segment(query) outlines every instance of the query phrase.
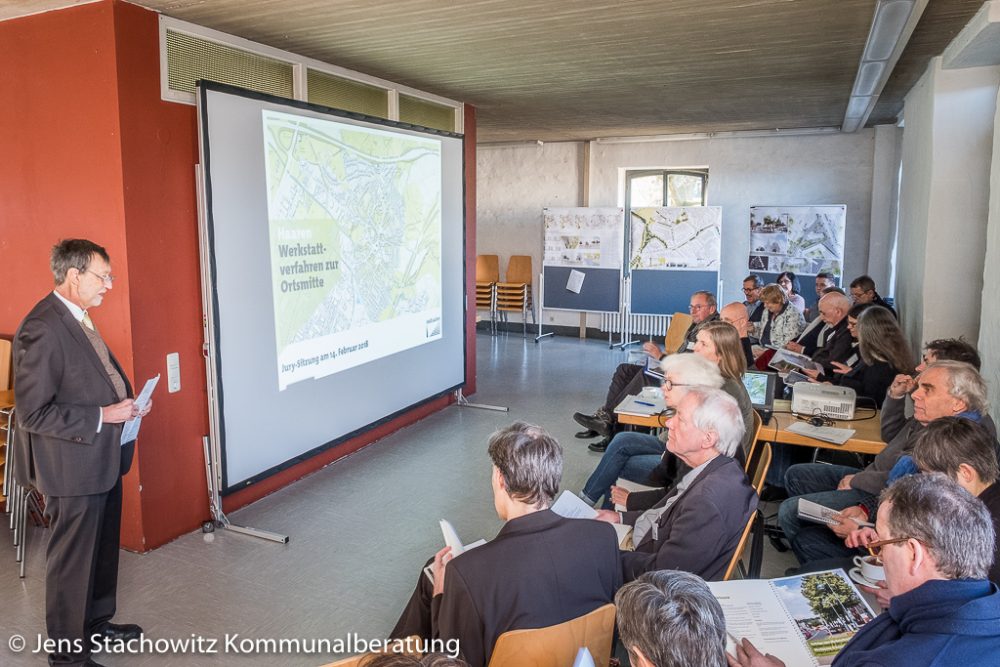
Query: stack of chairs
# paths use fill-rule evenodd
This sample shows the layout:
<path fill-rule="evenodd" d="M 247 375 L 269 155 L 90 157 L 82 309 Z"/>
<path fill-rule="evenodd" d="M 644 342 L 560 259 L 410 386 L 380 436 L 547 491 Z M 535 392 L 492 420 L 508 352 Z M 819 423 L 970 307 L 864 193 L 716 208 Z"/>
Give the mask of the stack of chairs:
<path fill-rule="evenodd" d="M 527 314 L 531 314 L 532 324 L 536 324 L 532 294 L 532 265 L 530 256 L 511 256 L 508 265 L 505 282 L 498 282 L 495 289 L 496 293 L 495 306 L 497 312 L 501 313 L 505 321 L 507 312 L 520 312 L 523 328 L 522 335 L 526 337 L 527 331 Z"/>
<path fill-rule="evenodd" d="M 497 255 L 477 255 L 476 272 L 476 309 L 489 311 L 491 335 L 496 333 L 496 286 L 499 280 L 499 259 Z"/>

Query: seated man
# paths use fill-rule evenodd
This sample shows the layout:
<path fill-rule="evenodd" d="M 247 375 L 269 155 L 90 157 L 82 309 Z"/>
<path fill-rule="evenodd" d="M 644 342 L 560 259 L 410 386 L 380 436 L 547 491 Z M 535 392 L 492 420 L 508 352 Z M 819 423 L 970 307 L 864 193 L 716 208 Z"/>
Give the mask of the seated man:
<path fill-rule="evenodd" d="M 649 570 L 680 569 L 711 580 L 722 576 L 736 548 L 743 529 L 757 505 L 757 497 L 741 467 L 732 457 L 740 445 L 745 427 L 737 401 L 720 389 L 690 388 L 678 404 L 676 412 L 666 423 L 669 430 L 667 449 L 691 468 L 670 493 L 646 512 L 630 511 L 622 513 L 611 510 L 599 510 L 598 518 L 605 521 L 632 525 L 635 551 L 621 552 L 624 581 L 631 581 Z"/>
<path fill-rule="evenodd" d="M 614 408 L 627 396 L 638 394 L 644 386 L 656 385 L 656 379 L 645 376 L 643 365 L 624 363 L 618 366 L 612 378 L 604 403 L 594 414 L 590 415 L 578 412 L 573 415 L 574 420 L 595 435 L 599 434 L 609 438 L 615 423 Z M 698 291 L 693 293 L 689 306 L 692 322 L 687 331 L 683 343 L 675 350 L 664 350 L 652 342 L 645 343 L 642 348 L 648 355 L 656 359 L 661 359 L 665 354 L 692 351 L 697 338 L 697 332 L 701 324 L 720 319 L 715 297 L 711 292 Z M 580 437 L 591 437 L 586 430 L 577 435 Z M 602 452 L 607 443 L 602 447 L 594 449 Z"/>
<path fill-rule="evenodd" d="M 720 316 L 723 321 L 732 325 L 735 327 L 740 336 L 740 341 L 743 352 L 748 368 L 754 364 L 752 342 L 749 336 L 752 326 L 743 306 L 738 302 L 733 302 L 723 307 L 720 311 Z"/>
<path fill-rule="evenodd" d="M 785 347 L 794 352 L 804 354 L 811 357 L 824 345 L 826 333 L 832 328 L 819 315 L 819 309 L 817 304 L 815 317 L 807 324 L 805 328 L 794 341 L 787 343 Z M 819 299 L 827 294 L 834 293 L 845 295 L 842 289 L 832 286 L 824 289 Z"/>
<path fill-rule="evenodd" d="M 416 589 L 389 637 L 401 639 L 414 634 L 424 638 L 458 639 L 463 658 L 473 667 L 486 666 L 497 638 L 508 630 L 545 627 L 568 621 L 613 601 L 614 594 L 622 582 L 615 530 L 597 521 L 562 518 L 548 509 L 559 487 L 562 473 L 562 447 L 540 427 L 518 422 L 491 435 L 488 450 L 493 464 L 492 477 L 493 501 L 498 515 L 506 522 L 494 540 L 451 559 L 447 546 L 433 557 L 433 586 L 421 570 Z"/>
<path fill-rule="evenodd" d="M 822 297 L 827 289 L 831 287 L 836 287 L 836 280 L 834 274 L 827 272 L 819 272 L 815 278 L 815 291 L 817 296 L 817 300 Z M 813 307 L 807 307 L 804 314 L 806 321 L 811 322 L 818 318 L 818 309 Z"/>
<path fill-rule="evenodd" d="M 892 597 L 889 609 L 863 627 L 833 660 L 833 667 L 854 667 L 878 665 L 904 665 L 911 667 L 942 665 L 969 667 L 995 665 L 1000 651 L 1000 591 L 986 578 L 993 556 L 995 537 L 992 519 L 984 504 L 942 474 L 914 475 L 898 480 L 883 493 L 877 520 L 878 541 L 867 545 L 871 553 L 883 561 L 887 588 Z M 729 658 L 730 664 L 742 667 L 779 667 L 785 664 L 775 657 L 762 654 L 745 638 Z"/>
<path fill-rule="evenodd" d="M 874 280 L 869 275 L 862 275 L 855 279 L 850 284 L 850 294 L 855 303 L 872 303 L 883 307 L 887 309 L 896 317 L 896 310 L 877 293 Z"/>
<path fill-rule="evenodd" d="M 704 581 L 695 575 L 674 570 L 648 572 L 620 589 L 616 595 L 617 619 L 621 642 L 627 649 L 632 667 L 725 667 L 726 624 L 721 606 Z"/>
<path fill-rule="evenodd" d="M 837 292 L 830 292 L 821 298 L 818 305 L 821 319 L 828 327 L 824 335 L 824 344 L 818 348 L 812 356 L 812 360 L 823 367 L 822 372 L 804 368 L 803 373 L 815 379 L 823 377 L 833 377 L 834 367 L 832 362 L 845 362 L 853 353 L 853 339 L 848 329 L 848 313 L 852 306 L 850 299 L 844 295 Z"/>
<path fill-rule="evenodd" d="M 800 563 L 847 555 L 851 553 L 842 541 L 857 524 L 848 520 L 829 527 L 801 522 L 797 515 L 799 496 L 835 510 L 844 510 L 878 494 L 886 485 L 890 471 L 902 455 L 911 453 L 917 436 L 924 426 L 935 419 L 950 416 L 963 416 L 979 421 L 987 408 L 986 386 L 978 372 L 971 366 L 961 362 L 944 361 L 929 365 L 917 380 L 917 389 L 913 394 L 914 416 L 889 439 L 883 430 L 882 437 L 888 444 L 864 470 L 846 466 L 819 464 L 801 464 L 790 467 L 785 476 L 785 486 L 790 496 L 779 508 L 779 521 Z M 902 411 L 901 405 L 891 405 L 892 387 L 883 407 L 883 426 L 888 422 L 891 426 L 897 419 L 896 410 Z"/>
<path fill-rule="evenodd" d="M 923 473 L 942 473 L 985 504 L 993 519 L 995 529 L 1000 526 L 1000 485 L 996 484 L 1000 471 L 998 467 L 997 442 L 981 424 L 960 417 L 946 417 L 932 421 L 919 435 L 913 449 L 912 457 L 916 470 Z M 878 533 L 870 526 L 851 531 L 845 542 L 848 547 L 861 548 L 880 539 Z M 1000 585 L 1000 540 L 994 545 L 994 559 L 987 578 Z M 860 587 L 878 598 L 883 607 L 888 607 L 890 598 L 883 581 L 880 588 Z M 875 521 L 877 505 L 874 501 L 864 507 L 869 521 Z M 890 483 L 900 477 L 893 477 L 900 467 L 898 463 L 890 474 Z M 834 566 L 850 568 L 850 564 L 839 562 Z M 901 476 L 911 473 L 904 471 Z"/>
<path fill-rule="evenodd" d="M 743 281 L 743 291 L 745 298 L 741 305 L 744 307 L 746 315 L 749 321 L 754 323 L 759 322 L 763 314 L 764 306 L 760 298 L 760 291 L 765 284 L 757 274 L 749 274 Z"/>

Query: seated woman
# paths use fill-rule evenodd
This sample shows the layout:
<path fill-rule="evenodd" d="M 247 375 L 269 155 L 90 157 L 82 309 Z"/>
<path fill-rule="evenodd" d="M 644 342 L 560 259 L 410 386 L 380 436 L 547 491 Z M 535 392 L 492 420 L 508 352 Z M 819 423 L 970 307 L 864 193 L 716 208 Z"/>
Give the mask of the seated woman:
<path fill-rule="evenodd" d="M 864 307 L 858 315 L 853 308 L 848 314 L 848 329 L 858 341 L 858 360 L 853 365 L 833 361 L 834 374 L 833 383 L 854 389 L 859 398 L 864 397 L 873 402 L 876 407 L 881 408 L 886 392 L 896 375 L 913 373 L 912 355 L 908 344 L 895 318 L 888 309 L 870 304 L 858 304 Z"/>
<path fill-rule="evenodd" d="M 776 281 L 777 285 L 782 288 L 785 293 L 790 304 L 801 313 L 804 313 L 806 306 L 804 299 L 801 295 L 801 289 L 800 282 L 794 272 L 786 271 L 779 274 Z"/>
<path fill-rule="evenodd" d="M 610 496 L 610 488 L 619 477 L 640 483 L 645 483 L 650 473 L 659 463 L 665 451 L 666 430 L 659 436 L 635 432 L 620 432 L 614 436 L 597 467 L 587 481 L 580 495 L 589 504 L 594 505 L 603 497 L 602 507 L 607 509 L 613 506 Z M 661 365 L 665 378 L 662 387 L 665 402 L 669 410 L 676 405 L 691 386 L 702 386 L 712 388 L 721 388 L 724 381 L 718 366 L 699 354 L 673 354 L 664 358 Z"/>
<path fill-rule="evenodd" d="M 756 336 L 762 346 L 768 347 L 781 348 L 796 338 L 805 326 L 804 318 L 801 312 L 790 303 L 784 290 L 777 285 L 773 284 L 764 287 L 761 292 L 761 299 L 765 306 L 765 311 L 761 320 L 757 325 Z"/>

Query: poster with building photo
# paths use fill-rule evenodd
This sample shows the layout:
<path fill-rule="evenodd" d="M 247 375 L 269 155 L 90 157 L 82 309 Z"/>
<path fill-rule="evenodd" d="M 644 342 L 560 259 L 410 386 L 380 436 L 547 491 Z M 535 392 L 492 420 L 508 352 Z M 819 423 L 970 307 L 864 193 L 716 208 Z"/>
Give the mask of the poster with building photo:
<path fill-rule="evenodd" d="M 806 275 L 814 275 L 821 272 L 829 272 L 839 277 L 842 272 L 846 219 L 846 205 L 819 205 L 815 206 L 754 206 L 750 208 L 750 246 L 748 267 L 752 272 L 777 273 L 788 271 Z"/>
<path fill-rule="evenodd" d="M 618 268 L 622 267 L 623 245 L 624 209 L 612 207 L 577 207 L 573 208 L 543 208 L 544 248 L 543 265 L 577 268 Z"/>

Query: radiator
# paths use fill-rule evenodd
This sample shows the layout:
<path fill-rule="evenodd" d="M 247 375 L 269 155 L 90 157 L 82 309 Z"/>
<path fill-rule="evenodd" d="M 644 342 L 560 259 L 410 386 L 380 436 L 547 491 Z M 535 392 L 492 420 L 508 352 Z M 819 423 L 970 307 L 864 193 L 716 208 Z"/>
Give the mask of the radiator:
<path fill-rule="evenodd" d="M 652 336 L 664 336 L 672 319 L 672 315 L 654 315 L 632 314 L 624 315 L 620 313 L 603 313 L 601 317 L 600 330 L 607 333 L 623 333 L 624 324 L 628 323 L 631 335 Z"/>

